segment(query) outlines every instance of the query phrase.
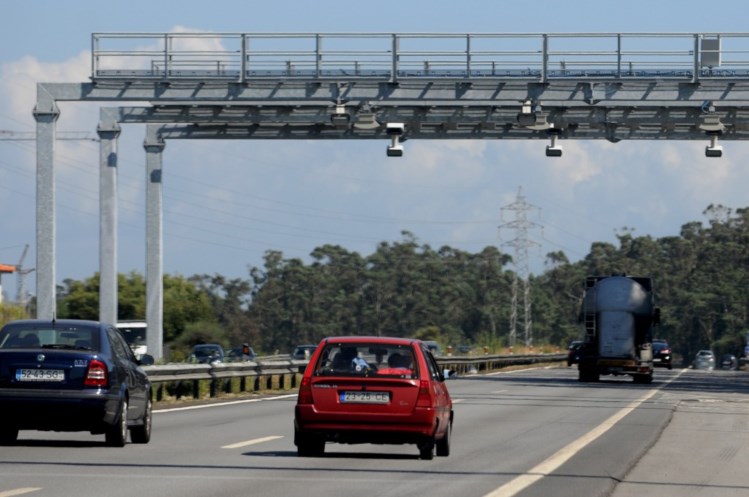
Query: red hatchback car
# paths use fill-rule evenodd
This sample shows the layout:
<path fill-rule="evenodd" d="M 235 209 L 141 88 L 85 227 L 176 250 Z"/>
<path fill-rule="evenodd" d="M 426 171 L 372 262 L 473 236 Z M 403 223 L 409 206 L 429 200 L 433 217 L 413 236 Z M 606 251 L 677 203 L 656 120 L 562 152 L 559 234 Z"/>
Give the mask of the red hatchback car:
<path fill-rule="evenodd" d="M 449 456 L 453 418 L 452 402 L 439 367 L 425 344 L 419 340 L 381 337 L 332 337 L 322 340 L 307 366 L 301 383 L 295 410 L 295 442 L 299 456 L 323 456 L 326 442 L 353 444 L 367 443 L 382 444 L 417 444 L 422 459 L 432 459 L 435 451 L 440 456 Z"/>

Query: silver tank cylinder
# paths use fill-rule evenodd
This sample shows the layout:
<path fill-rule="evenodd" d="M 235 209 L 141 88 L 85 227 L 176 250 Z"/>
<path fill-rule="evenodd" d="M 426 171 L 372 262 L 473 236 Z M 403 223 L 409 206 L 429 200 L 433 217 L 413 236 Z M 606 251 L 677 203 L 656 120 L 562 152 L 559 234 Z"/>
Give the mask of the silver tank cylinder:
<path fill-rule="evenodd" d="M 613 311 L 630 312 L 636 315 L 650 315 L 653 311 L 653 305 L 651 294 L 641 285 L 633 279 L 621 276 L 613 276 L 599 280 L 595 286 L 587 290 L 585 296 L 585 308 L 601 312 Z"/>

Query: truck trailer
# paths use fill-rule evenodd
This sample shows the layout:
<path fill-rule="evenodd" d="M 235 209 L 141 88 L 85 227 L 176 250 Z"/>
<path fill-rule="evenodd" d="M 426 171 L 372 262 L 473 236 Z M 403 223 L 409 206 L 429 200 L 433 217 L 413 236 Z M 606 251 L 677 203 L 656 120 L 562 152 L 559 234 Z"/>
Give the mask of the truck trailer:
<path fill-rule="evenodd" d="M 646 277 L 636 277 L 620 275 L 594 276 L 586 278 L 581 311 L 581 320 L 584 330 L 584 342 L 580 352 L 578 367 L 580 382 L 597 382 L 601 375 L 630 375 L 635 383 L 651 383 L 653 376 L 653 355 L 652 346 L 653 328 L 660 321 L 660 310 L 654 306 L 652 278 Z"/>

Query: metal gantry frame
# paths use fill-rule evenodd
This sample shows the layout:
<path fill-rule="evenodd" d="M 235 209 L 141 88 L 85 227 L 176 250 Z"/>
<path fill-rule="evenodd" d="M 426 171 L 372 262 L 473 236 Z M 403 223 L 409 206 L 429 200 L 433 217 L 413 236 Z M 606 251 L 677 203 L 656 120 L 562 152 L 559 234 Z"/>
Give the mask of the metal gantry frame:
<path fill-rule="evenodd" d="M 166 139 L 321 139 L 384 140 L 387 156 L 401 156 L 407 139 L 547 139 L 546 156 L 559 157 L 563 140 L 705 140 L 707 157 L 721 157 L 720 141 L 749 140 L 749 33 L 401 34 L 114 33 L 92 35 L 92 81 L 84 83 L 38 83 L 34 114 L 37 124 L 37 316 L 54 318 L 56 297 L 54 149 L 60 101 L 101 102 L 119 107 L 102 107 L 98 132 L 100 139 L 100 320 L 117 321 L 117 142 L 123 124 L 146 124 L 146 209 L 147 325 L 160 342 L 147 344 L 157 358 L 161 355 L 163 272 L 161 174 Z M 119 43 L 132 43 L 136 48 L 122 48 Z"/>

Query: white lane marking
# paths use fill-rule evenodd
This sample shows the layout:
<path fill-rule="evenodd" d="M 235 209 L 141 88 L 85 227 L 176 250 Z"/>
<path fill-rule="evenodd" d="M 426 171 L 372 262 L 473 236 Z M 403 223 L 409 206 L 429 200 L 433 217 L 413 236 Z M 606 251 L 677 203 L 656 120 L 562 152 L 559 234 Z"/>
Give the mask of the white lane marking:
<path fill-rule="evenodd" d="M 0 497 L 11 497 L 21 495 L 38 491 L 43 489 L 41 488 L 28 487 L 26 488 L 21 488 L 0 492 Z"/>
<path fill-rule="evenodd" d="M 556 369 L 556 366 L 544 366 L 546 367 L 536 368 L 530 367 L 521 369 L 517 369 L 508 371 L 497 371 L 480 375 L 481 376 L 492 376 L 512 374 L 541 369 Z"/>
<path fill-rule="evenodd" d="M 626 407 L 616 413 L 592 430 L 561 449 L 547 459 L 525 473 L 502 485 L 483 497 L 513 497 L 528 487 L 550 474 L 561 466 L 586 446 L 604 434 L 628 414 L 650 398 L 662 388 L 669 384 L 681 375 L 683 371 L 676 376 L 670 379 L 660 387 L 649 391 L 641 398 L 632 402 Z"/>
<path fill-rule="evenodd" d="M 198 405 L 164 409 L 154 410 L 154 414 L 200 409 L 233 405 L 258 402 L 291 398 L 297 397 L 296 393 L 292 394 L 255 399 L 248 399 L 233 401 Z"/>
<path fill-rule="evenodd" d="M 489 393 L 493 394 L 496 394 L 508 392 L 510 390 L 505 389 L 503 390 L 496 390 Z"/>
<path fill-rule="evenodd" d="M 228 445 L 221 447 L 224 449 L 232 449 L 239 448 L 262 443 L 283 438 L 283 436 L 278 436 L 272 435 L 274 436 L 269 436 L 237 443 Z"/>

